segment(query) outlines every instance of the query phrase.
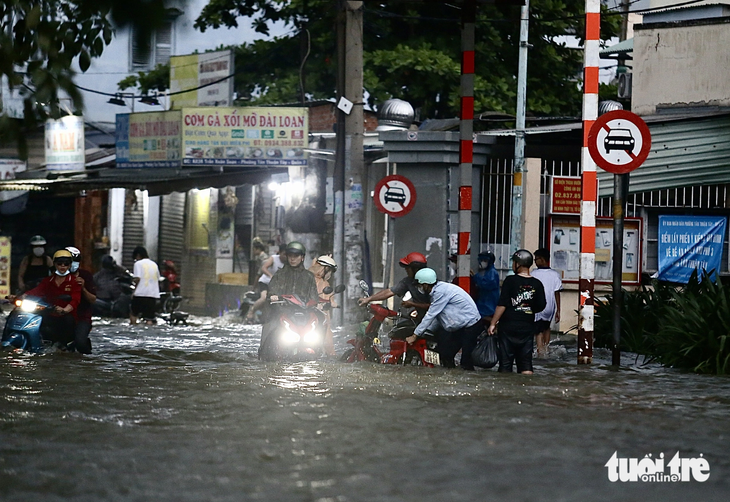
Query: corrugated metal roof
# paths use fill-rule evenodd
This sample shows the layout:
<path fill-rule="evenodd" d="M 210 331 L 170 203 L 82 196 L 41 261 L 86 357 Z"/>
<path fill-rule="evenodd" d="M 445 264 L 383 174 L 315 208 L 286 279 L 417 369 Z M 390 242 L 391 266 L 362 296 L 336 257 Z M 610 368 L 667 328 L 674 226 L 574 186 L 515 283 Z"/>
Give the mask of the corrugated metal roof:
<path fill-rule="evenodd" d="M 657 122 L 647 121 L 652 137 L 652 145 L 650 153 L 644 164 L 630 174 L 630 191 L 632 193 L 691 186 L 730 183 L 730 113 L 692 120 L 673 120 Z M 599 169 L 599 196 L 609 196 L 613 194 L 613 175 Z"/>
<path fill-rule="evenodd" d="M 631 38 L 620 42 L 614 45 L 599 50 L 600 57 L 605 58 L 613 55 L 617 55 L 631 53 L 633 52 L 634 44 L 633 38 Z"/>

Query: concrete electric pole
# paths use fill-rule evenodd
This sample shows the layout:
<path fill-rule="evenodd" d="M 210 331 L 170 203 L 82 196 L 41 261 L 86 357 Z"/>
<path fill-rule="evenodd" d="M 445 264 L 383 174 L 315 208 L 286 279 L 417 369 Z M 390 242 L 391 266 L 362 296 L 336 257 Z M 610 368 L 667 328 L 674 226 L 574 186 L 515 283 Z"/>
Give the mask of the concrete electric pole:
<path fill-rule="evenodd" d="M 338 79 L 337 152 L 334 181 L 335 203 L 334 253 L 338 266 L 337 284 L 346 284 L 347 288 L 342 300 L 342 309 L 338 309 L 337 321 L 341 324 L 356 321 L 355 299 L 359 296 L 358 284 L 363 272 L 363 249 L 364 195 L 363 191 L 364 165 L 363 140 L 364 134 L 363 91 L 363 1 L 339 0 L 338 45 Z"/>

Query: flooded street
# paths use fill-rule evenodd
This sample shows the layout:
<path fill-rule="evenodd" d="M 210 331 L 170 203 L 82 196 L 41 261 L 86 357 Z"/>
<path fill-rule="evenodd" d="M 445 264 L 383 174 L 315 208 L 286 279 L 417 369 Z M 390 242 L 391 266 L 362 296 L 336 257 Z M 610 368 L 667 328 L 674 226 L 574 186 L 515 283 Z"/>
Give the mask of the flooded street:
<path fill-rule="evenodd" d="M 242 501 L 412 501 L 493 500 L 516 501 L 681 500 L 730 501 L 730 378 L 689 375 L 655 366 L 636 368 L 629 356 L 620 372 L 609 370 L 610 353 L 600 351 L 592 367 L 576 367 L 574 350 L 557 350 L 549 361 L 537 361 L 536 376 L 500 375 L 494 371 L 468 372 L 330 361 L 290 364 L 261 363 L 254 357 L 261 327 L 246 326 L 227 319 L 195 318 L 196 327 L 131 327 L 120 321 L 98 323 L 92 334 L 94 354 L 88 357 L 58 352 L 34 356 L 0 353 L 0 500 L 5 501 Z M 667 464 L 678 450 L 681 457 L 704 457 L 711 468 L 706 482 L 609 482 L 605 465 L 616 451 L 623 459 L 665 454 Z M 337 352 L 343 353 L 347 334 L 336 333 Z"/>

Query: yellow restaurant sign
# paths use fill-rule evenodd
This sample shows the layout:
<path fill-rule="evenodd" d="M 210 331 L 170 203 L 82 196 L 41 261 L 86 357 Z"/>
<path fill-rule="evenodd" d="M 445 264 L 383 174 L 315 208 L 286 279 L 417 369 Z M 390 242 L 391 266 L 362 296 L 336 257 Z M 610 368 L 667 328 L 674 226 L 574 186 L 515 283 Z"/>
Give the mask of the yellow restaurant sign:
<path fill-rule="evenodd" d="M 211 165 L 274 166 L 307 165 L 307 156 L 304 149 L 308 144 L 308 110 L 304 108 L 266 107 L 191 107 L 176 111 L 116 115 L 116 135 L 117 167 L 176 167 L 182 165 L 200 166 Z"/>

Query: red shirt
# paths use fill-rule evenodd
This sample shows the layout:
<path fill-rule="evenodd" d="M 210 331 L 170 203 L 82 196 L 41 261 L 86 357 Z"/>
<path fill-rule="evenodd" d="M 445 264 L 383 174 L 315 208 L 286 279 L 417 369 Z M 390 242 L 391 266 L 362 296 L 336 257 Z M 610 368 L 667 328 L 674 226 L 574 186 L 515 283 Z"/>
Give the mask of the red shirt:
<path fill-rule="evenodd" d="M 56 275 L 45 277 L 37 287 L 25 293 L 25 296 L 34 296 L 46 299 L 49 303 L 63 308 L 70 304 L 73 308 L 71 313 L 76 320 L 78 309 L 81 299 L 81 286 L 78 284 L 74 275 L 69 273 L 58 286 L 55 281 Z M 71 301 L 65 301 L 58 298 L 63 295 L 70 295 Z"/>

